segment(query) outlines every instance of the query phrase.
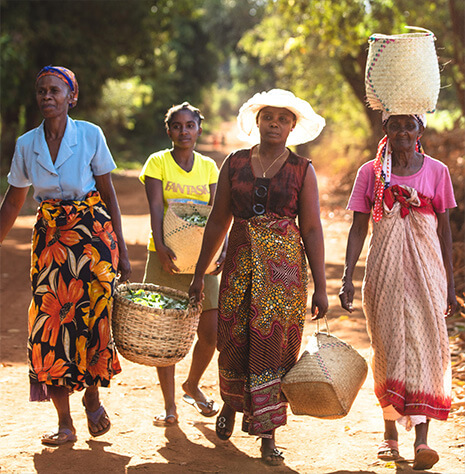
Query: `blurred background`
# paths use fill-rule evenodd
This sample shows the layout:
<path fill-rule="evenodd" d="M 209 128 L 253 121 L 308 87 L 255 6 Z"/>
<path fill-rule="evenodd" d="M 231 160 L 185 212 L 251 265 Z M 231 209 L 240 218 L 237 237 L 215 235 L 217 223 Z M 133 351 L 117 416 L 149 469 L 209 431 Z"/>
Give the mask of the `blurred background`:
<path fill-rule="evenodd" d="M 256 92 L 277 87 L 288 89 L 311 103 L 315 110 L 326 118 L 327 126 L 317 140 L 302 146 L 297 151 L 310 157 L 319 173 L 331 177 L 324 191 L 328 204 L 346 202 L 358 165 L 374 157 L 376 144 L 382 135 L 380 114 L 365 107 L 364 77 L 369 35 L 373 33 L 395 34 L 408 32 L 406 25 L 422 27 L 434 31 L 441 72 L 441 90 L 436 114 L 429 118 L 423 144 L 426 152 L 449 165 L 459 206 L 451 214 L 457 287 L 459 296 L 465 291 L 464 247 L 465 103 L 465 2 L 461 0 L 436 0 L 432 3 L 409 0 L 38 0 L 0 0 L 1 14 L 0 46 L 1 172 L 1 194 L 6 190 L 6 180 L 17 137 L 40 123 L 41 119 L 35 103 L 34 85 L 36 73 L 45 65 L 63 65 L 75 71 L 80 87 L 79 105 L 69 113 L 73 118 L 91 121 L 102 127 L 118 166 L 122 170 L 139 169 L 149 154 L 169 145 L 164 128 L 164 114 L 170 106 L 187 100 L 201 109 L 206 119 L 200 146 L 221 151 L 216 156 L 219 165 L 228 152 L 239 146 L 235 140 L 235 118 L 241 104 Z"/>

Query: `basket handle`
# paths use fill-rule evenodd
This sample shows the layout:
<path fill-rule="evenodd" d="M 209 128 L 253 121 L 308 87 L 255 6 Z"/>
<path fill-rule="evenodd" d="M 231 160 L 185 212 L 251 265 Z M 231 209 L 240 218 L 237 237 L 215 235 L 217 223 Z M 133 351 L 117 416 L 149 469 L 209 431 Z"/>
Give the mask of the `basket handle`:
<path fill-rule="evenodd" d="M 325 314 L 324 319 L 326 327 L 326 332 L 329 336 L 330 332 L 328 322 L 326 315 Z M 319 333 L 323 331 L 320 331 L 320 321 L 318 318 L 316 321 L 316 333 Z"/>

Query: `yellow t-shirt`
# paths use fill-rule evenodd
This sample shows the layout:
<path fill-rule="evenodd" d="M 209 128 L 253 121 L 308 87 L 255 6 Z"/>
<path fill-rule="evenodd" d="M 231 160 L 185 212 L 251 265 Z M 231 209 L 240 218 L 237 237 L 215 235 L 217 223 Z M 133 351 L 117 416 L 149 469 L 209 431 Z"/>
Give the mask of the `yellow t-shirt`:
<path fill-rule="evenodd" d="M 210 184 L 217 184 L 219 172 L 215 161 L 208 157 L 194 151 L 194 163 L 191 171 L 187 172 L 178 165 L 174 159 L 169 149 L 165 149 L 149 156 L 144 165 L 139 176 L 140 181 L 145 184 L 145 176 L 163 181 L 163 189 L 164 211 L 165 213 L 170 202 L 191 202 L 203 204 L 208 204 L 210 200 Z M 148 246 L 149 250 L 155 251 L 155 247 L 151 231 Z"/>

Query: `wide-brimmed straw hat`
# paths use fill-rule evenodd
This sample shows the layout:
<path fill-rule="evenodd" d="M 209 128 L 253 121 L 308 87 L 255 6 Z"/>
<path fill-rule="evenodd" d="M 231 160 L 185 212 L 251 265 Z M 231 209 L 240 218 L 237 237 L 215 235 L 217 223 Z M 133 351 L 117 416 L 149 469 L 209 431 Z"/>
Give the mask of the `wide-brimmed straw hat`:
<path fill-rule="evenodd" d="M 289 135 L 286 144 L 290 146 L 308 142 L 316 138 L 321 132 L 325 124 L 325 119 L 316 113 L 308 102 L 295 96 L 292 92 L 280 89 L 271 89 L 273 90 L 258 93 L 241 106 L 237 119 L 240 132 L 240 138 L 252 144 L 257 144 L 260 140 L 259 130 L 256 121 L 256 116 L 261 109 L 268 106 L 273 107 L 285 108 L 294 113 L 297 119 L 296 125 Z"/>

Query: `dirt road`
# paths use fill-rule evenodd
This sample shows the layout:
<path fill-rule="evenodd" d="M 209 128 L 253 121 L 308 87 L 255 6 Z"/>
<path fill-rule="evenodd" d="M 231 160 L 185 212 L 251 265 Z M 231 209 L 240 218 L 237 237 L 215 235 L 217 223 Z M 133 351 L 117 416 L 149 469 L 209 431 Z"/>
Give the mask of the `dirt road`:
<path fill-rule="evenodd" d="M 0 473 L 37 473 L 42 474 L 75 473 L 231 473 L 350 473 L 388 473 L 395 471 L 410 472 L 413 453 L 413 433 L 401 432 L 400 451 L 406 460 L 397 464 L 381 462 L 376 459 L 376 449 L 383 436 L 381 410 L 373 393 L 371 371 L 347 418 L 327 420 L 290 415 L 288 425 L 277 432 L 277 441 L 285 456 L 285 466 L 278 468 L 266 467 L 259 459 L 259 441 L 241 432 L 238 425 L 230 441 L 219 441 L 215 434 L 213 418 L 203 418 L 193 408 L 182 401 L 182 390 L 177 391 L 179 426 L 164 428 L 152 426 L 152 417 L 163 410 L 162 398 L 154 369 L 121 360 L 123 372 L 114 379 L 110 388 L 101 390 L 102 398 L 113 424 L 112 431 L 100 438 L 92 439 L 88 433 L 80 393 L 71 397 L 72 414 L 77 428 L 78 442 L 58 448 L 47 448 L 40 444 L 40 435 L 56 427 L 56 415 L 52 404 L 29 403 L 26 358 L 26 313 L 30 298 L 29 281 L 29 241 L 34 216 L 21 216 L 1 249 L 0 286 Z M 320 189 L 327 256 L 328 292 L 330 296 L 329 324 L 332 332 L 355 347 L 365 358 L 369 357 L 369 343 L 362 314 L 359 309 L 349 316 L 340 309 L 337 296 L 342 273 L 345 245 L 350 218 L 343 208 L 326 208 L 325 203 L 329 197 L 328 180 L 320 176 Z M 149 221 L 144 192 L 134 173 L 114 178 L 123 214 L 123 225 L 133 268 L 132 281 L 141 281 L 146 253 L 145 247 Z M 464 416 L 451 418 L 446 422 L 431 422 L 430 445 L 439 451 L 441 458 L 431 473 L 457 474 L 465 472 Z M 219 402 L 216 359 L 210 365 L 203 381 L 202 389 Z M 177 367 L 176 379 L 178 388 L 185 379 L 190 362 L 188 355 Z M 356 306 L 360 308 L 360 288 L 363 271 L 360 264 L 356 275 L 358 295 Z M 308 318 L 305 331 L 307 337 L 315 330 L 315 326 Z"/>

